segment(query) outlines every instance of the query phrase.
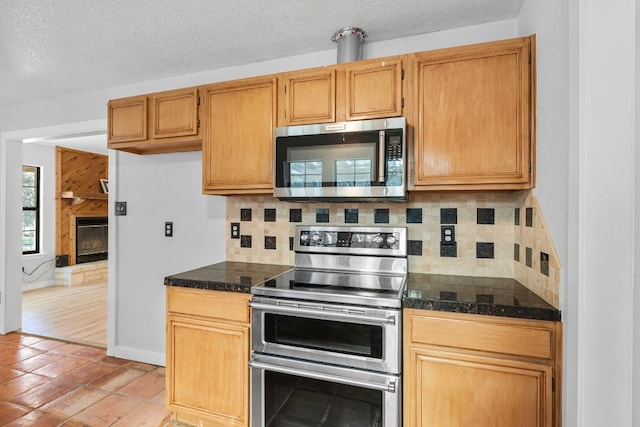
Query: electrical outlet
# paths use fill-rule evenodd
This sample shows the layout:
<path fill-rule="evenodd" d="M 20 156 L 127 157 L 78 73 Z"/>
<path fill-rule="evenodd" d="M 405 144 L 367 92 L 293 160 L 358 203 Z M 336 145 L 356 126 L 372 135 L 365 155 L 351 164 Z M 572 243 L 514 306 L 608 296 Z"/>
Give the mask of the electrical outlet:
<path fill-rule="evenodd" d="M 454 244 L 456 243 L 455 236 L 455 226 L 453 225 L 443 225 L 445 226 L 441 226 L 441 244 L 447 245 L 450 244 Z"/>
<path fill-rule="evenodd" d="M 165 236 L 168 237 L 172 237 L 173 235 L 173 222 L 165 222 Z"/>
<path fill-rule="evenodd" d="M 231 223 L 231 228 L 230 230 L 232 239 L 239 239 L 240 237 L 240 223 Z"/>

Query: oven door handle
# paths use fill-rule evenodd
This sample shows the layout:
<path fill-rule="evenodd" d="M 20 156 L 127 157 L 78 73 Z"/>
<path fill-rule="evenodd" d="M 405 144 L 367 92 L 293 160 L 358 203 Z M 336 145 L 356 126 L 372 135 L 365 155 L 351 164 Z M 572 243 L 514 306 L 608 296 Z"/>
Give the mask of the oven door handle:
<path fill-rule="evenodd" d="M 339 383 L 364 388 L 377 390 L 387 392 L 395 393 L 397 388 L 395 380 L 389 381 L 385 384 L 370 382 L 336 375 L 332 375 L 327 373 L 317 373 L 312 371 L 264 363 L 250 359 L 249 363 L 249 367 L 277 372 L 309 378 Z"/>
<path fill-rule="evenodd" d="M 276 313 L 283 313 L 304 315 L 316 317 L 320 314 L 324 317 L 330 317 L 334 319 L 339 319 L 355 321 L 362 321 L 374 324 L 395 324 L 396 320 L 395 316 L 380 317 L 364 315 L 355 313 L 351 313 L 330 309 L 325 310 L 320 308 L 306 308 L 302 307 L 264 304 L 253 302 L 249 302 L 249 306 L 254 309 L 258 309 Z"/>

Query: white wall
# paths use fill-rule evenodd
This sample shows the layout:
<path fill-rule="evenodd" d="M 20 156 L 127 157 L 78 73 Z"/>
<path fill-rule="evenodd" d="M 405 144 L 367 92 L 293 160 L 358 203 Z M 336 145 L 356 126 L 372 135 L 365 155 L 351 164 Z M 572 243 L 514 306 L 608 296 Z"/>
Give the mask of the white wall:
<path fill-rule="evenodd" d="M 32 275 L 22 273 L 23 283 L 23 289 L 34 289 L 40 287 L 54 285 L 55 253 L 55 180 L 55 147 L 33 144 L 22 145 L 23 159 L 23 164 L 40 167 L 41 197 L 41 217 L 40 254 L 22 255 L 22 265 L 26 273 L 32 273 Z"/>
<path fill-rule="evenodd" d="M 634 181 L 635 185 L 634 234 L 634 260 L 635 270 L 634 279 L 635 287 L 633 305 L 636 313 L 640 313 L 640 291 L 637 286 L 640 286 L 640 168 L 640 132 L 639 128 L 640 120 L 640 10 L 636 2 L 635 21 L 635 107 L 634 113 L 635 133 L 635 176 Z M 632 402 L 633 412 L 632 426 L 636 426 L 640 425 L 640 367 L 636 364 L 633 374 L 632 382 L 633 398 Z M 632 360 L 636 361 L 640 360 L 640 314 L 635 314 L 633 326 L 633 355 Z"/>
<path fill-rule="evenodd" d="M 578 424 L 590 426 L 611 425 L 632 425 L 632 409 L 633 339 L 638 333 L 633 331 L 634 308 L 634 262 L 636 258 L 633 236 L 635 227 L 640 225 L 634 222 L 636 171 L 635 89 L 636 15 L 637 2 L 633 0 L 620 0 L 616 2 L 593 2 L 579 3 L 579 69 L 578 80 L 580 85 L 579 140 L 580 153 L 578 238 L 579 248 L 578 274 L 580 287 L 577 308 L 581 321 L 578 331 L 579 356 L 578 361 Z"/>
<path fill-rule="evenodd" d="M 0 134 L 0 269 L 0 333 L 16 330 L 21 324 L 21 260 L 22 255 L 21 230 L 21 205 L 22 191 L 21 187 L 22 165 L 22 146 L 18 143 L 5 141 L 3 135 Z"/>
<path fill-rule="evenodd" d="M 109 252 L 115 255 L 116 267 L 112 277 L 116 290 L 114 302 L 117 309 L 113 354 L 120 357 L 164 365 L 165 339 L 165 291 L 163 280 L 166 276 L 225 260 L 225 238 L 226 200 L 222 197 L 201 195 L 201 153 L 197 152 L 150 156 L 138 156 L 132 154 L 111 152 L 110 161 L 116 161 L 116 179 L 110 179 L 110 196 L 114 194 L 112 201 L 127 201 L 127 216 L 110 216 L 110 224 L 115 227 L 116 236 L 115 247 Z M 164 223 L 173 221 L 174 237 L 164 237 Z"/>
<path fill-rule="evenodd" d="M 640 319 L 633 314 L 640 308 L 640 297 L 634 289 L 640 278 L 636 265 L 640 265 L 640 242 L 639 169 L 638 136 L 634 119 L 638 118 L 638 5 L 634 0 L 612 2 L 552 1 L 526 0 L 519 19 L 519 29 L 535 28 L 538 35 L 538 184 L 536 192 L 564 265 L 562 277 L 561 302 L 564 336 L 563 426 L 623 426 L 640 425 L 640 375 L 632 362 L 640 360 Z"/>
<path fill-rule="evenodd" d="M 164 291 L 161 279 L 167 275 L 221 260 L 224 255 L 224 199 L 201 196 L 201 167 L 198 153 L 140 156 L 114 152 L 110 156 L 110 247 L 115 255 L 110 254 L 108 352 L 115 355 L 153 363 L 161 363 L 164 359 Z M 121 87 L 38 101 L 0 108 L 0 131 L 15 137 L 25 128 L 25 136 L 36 136 L 32 128 L 45 127 L 63 128 L 66 122 L 74 129 L 79 122 L 105 120 L 107 99 L 213 82 L 336 63 L 336 50 L 312 54 L 152 81 Z M 368 58 L 516 37 L 516 20 L 510 20 L 365 45 L 364 56 Z M 113 204 L 115 200 L 128 201 L 129 214 L 125 217 L 113 217 Z M 175 237 L 168 239 L 162 236 L 164 221 L 174 221 Z M 142 249 L 144 241 L 151 242 L 153 252 L 149 253 Z M 0 207 L 6 196 L 0 186 Z M 10 282 L 0 283 L 0 288 L 14 286 Z"/>
<path fill-rule="evenodd" d="M 578 220 L 570 215 L 570 204 L 573 198 L 570 182 L 571 165 L 570 144 L 570 116 L 571 108 L 577 109 L 577 105 L 570 105 L 571 99 L 570 57 L 571 45 L 569 2 L 553 0 L 524 0 L 518 19 L 518 33 L 523 36 L 536 32 L 537 58 L 537 150 L 536 157 L 537 179 L 535 192 L 562 264 L 560 286 L 560 305 L 565 333 L 564 338 L 563 408 L 564 426 L 576 426 L 577 365 L 572 361 L 577 360 L 577 343 L 578 313 L 573 305 L 577 299 L 576 288 L 575 271 L 571 274 L 569 246 L 569 220 Z"/>
<path fill-rule="evenodd" d="M 537 57 L 537 148 L 536 163 L 537 177 L 535 193 L 540 204 L 560 258 L 565 266 L 567 259 L 568 197 L 569 129 L 569 19 L 567 2 L 554 0 L 525 0 L 518 19 L 518 32 L 521 37 L 536 33 Z M 562 282 L 566 282 L 566 269 L 563 269 Z"/>
<path fill-rule="evenodd" d="M 640 291 L 638 287 L 640 286 L 640 129 L 637 127 L 640 122 L 640 8 L 636 1 L 635 26 L 635 91 L 635 107 L 634 112 L 635 134 L 635 177 L 633 181 L 635 184 L 635 189 L 634 198 L 635 202 L 634 217 L 634 262 L 635 268 L 634 277 L 635 289 L 633 293 L 633 306 L 636 313 L 640 313 Z M 633 410 L 631 425 L 637 426 L 640 425 L 640 366 L 636 363 L 632 380 L 633 399 L 631 403 Z M 640 360 L 640 314 L 633 315 L 633 355 L 632 360 L 636 361 Z"/>

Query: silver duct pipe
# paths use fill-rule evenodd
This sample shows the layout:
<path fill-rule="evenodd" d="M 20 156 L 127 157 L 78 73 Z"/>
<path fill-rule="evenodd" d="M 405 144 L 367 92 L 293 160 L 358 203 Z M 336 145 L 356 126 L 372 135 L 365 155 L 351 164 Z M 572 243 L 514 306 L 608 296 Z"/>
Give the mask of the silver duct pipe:
<path fill-rule="evenodd" d="M 331 38 L 331 40 L 337 43 L 337 63 L 341 63 L 362 60 L 362 45 L 367 35 L 361 28 L 354 27 L 348 26 L 350 27 L 345 27 L 337 31 Z"/>

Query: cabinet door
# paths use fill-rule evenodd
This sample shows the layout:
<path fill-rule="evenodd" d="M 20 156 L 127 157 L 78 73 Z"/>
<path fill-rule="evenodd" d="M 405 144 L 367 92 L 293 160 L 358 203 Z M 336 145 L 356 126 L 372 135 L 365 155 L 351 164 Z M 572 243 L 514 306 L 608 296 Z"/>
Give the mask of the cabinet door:
<path fill-rule="evenodd" d="M 465 426 L 484 427 L 543 427 L 552 425 L 552 368 L 546 365 L 475 356 L 418 348 L 412 348 L 410 352 L 410 370 L 404 376 L 407 386 L 405 393 L 409 400 L 405 414 L 405 425 L 427 427 L 461 427 Z"/>
<path fill-rule="evenodd" d="M 204 113 L 203 168 L 203 191 L 207 194 L 243 194 L 272 193 L 273 172 L 273 131 L 276 120 L 276 77 L 266 77 L 226 83 L 208 86 L 203 89 Z"/>
<path fill-rule="evenodd" d="M 280 93 L 283 97 L 279 124 L 283 126 L 305 124 L 334 122 L 336 117 L 335 109 L 336 103 L 336 71 L 332 68 L 324 68 L 320 70 L 309 70 L 284 74 L 281 80 L 282 86 Z"/>
<path fill-rule="evenodd" d="M 345 67 L 346 75 L 346 120 L 353 120 L 402 116 L 402 59 L 384 59 L 380 60 L 367 61 L 363 63 L 353 63 Z"/>
<path fill-rule="evenodd" d="M 152 138 L 168 138 L 195 135 L 198 133 L 198 92 L 197 88 L 190 88 L 153 94 L 151 98 L 151 102 Z"/>
<path fill-rule="evenodd" d="M 147 139 L 147 100 L 146 96 L 137 96 L 134 97 L 112 100 L 108 102 L 108 144 L 111 148 L 112 144 L 136 141 L 142 141 Z"/>
<path fill-rule="evenodd" d="M 415 54 L 415 83 L 416 115 L 414 183 L 418 190 L 421 185 L 433 189 L 518 189 L 531 188 L 533 184 L 531 163 L 533 150 L 532 99 L 533 71 L 530 63 L 531 37 Z"/>
<path fill-rule="evenodd" d="M 248 404 L 249 388 L 248 368 L 249 352 L 249 327 L 235 325 L 222 322 L 204 321 L 170 315 L 167 320 L 167 400 L 169 409 L 187 415 L 190 422 L 198 421 L 199 425 L 222 426 L 248 426 Z"/>

